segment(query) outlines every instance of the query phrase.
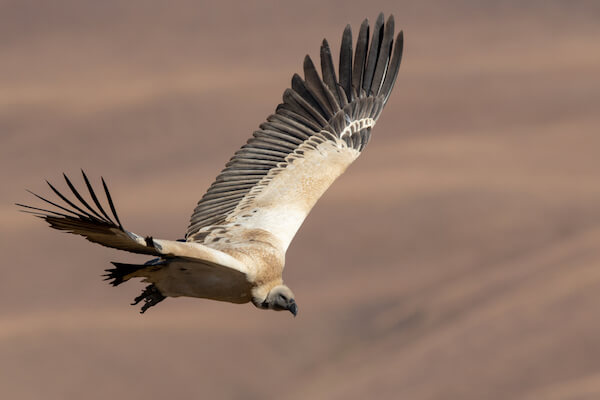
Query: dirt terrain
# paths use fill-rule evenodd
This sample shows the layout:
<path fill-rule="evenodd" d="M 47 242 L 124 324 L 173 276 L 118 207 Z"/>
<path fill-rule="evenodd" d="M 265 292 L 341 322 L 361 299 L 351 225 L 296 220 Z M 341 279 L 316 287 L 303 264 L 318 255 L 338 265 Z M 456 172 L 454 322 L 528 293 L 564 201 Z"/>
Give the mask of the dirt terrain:
<path fill-rule="evenodd" d="M 416 2 L 392 1 L 218 2 L 100 1 L 0 1 L 0 239 L 3 261 L 0 270 L 0 387 L 5 399 L 281 398 L 286 399 L 600 399 L 600 77 L 600 5 L 593 1 L 496 1 Z M 337 49 L 344 26 L 351 22 L 355 33 L 365 15 L 373 22 L 378 12 L 393 13 L 405 34 L 405 54 L 396 87 L 364 153 L 318 203 L 289 249 L 283 279 L 296 292 L 299 316 L 193 299 L 168 299 L 142 316 L 129 304 L 144 286 L 136 281 L 113 289 L 99 278 L 110 261 L 144 261 L 145 257 L 123 254 L 47 228 L 43 222 L 17 211 L 14 202 L 38 204 L 24 189 L 49 194 L 44 179 L 60 183 L 64 171 L 80 183 L 79 169 L 83 167 L 97 184 L 102 174 L 110 185 L 123 225 L 134 232 L 172 239 L 183 237 L 193 207 L 228 159 L 274 109 L 306 53 L 316 57 L 323 36 Z"/>

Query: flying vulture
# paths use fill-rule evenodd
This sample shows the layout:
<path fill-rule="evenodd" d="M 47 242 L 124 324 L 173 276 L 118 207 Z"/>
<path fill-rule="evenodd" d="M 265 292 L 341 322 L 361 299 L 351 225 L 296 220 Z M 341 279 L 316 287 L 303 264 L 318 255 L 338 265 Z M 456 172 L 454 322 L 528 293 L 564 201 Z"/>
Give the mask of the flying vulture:
<path fill-rule="evenodd" d="M 381 13 L 376 20 L 371 36 L 368 20 L 363 20 L 353 52 L 351 27 L 347 26 L 342 35 L 338 71 L 335 70 L 329 43 L 324 39 L 320 49 L 320 75 L 308 54 L 303 61 L 304 78 L 297 74 L 292 77 L 291 88 L 284 90 L 282 102 L 245 144 L 234 155 L 195 207 L 184 239 L 174 241 L 141 236 L 125 229 L 117 215 L 115 206 L 104 179 L 102 183 L 106 206 L 101 203 L 99 194 L 83 171 L 83 180 L 89 196 L 77 189 L 70 179 L 63 174 L 72 196 L 68 197 L 48 183 L 57 198 L 53 201 L 32 193 L 49 205 L 48 209 L 19 204 L 26 211 L 46 220 L 52 228 L 84 236 L 89 241 L 117 249 L 157 257 L 141 265 L 113 262 L 114 268 L 106 270 L 105 277 L 114 287 L 133 278 L 141 278 L 149 284 L 134 301 L 133 306 L 143 301 L 141 313 L 168 297 L 187 296 L 241 304 L 250 302 L 260 309 L 287 310 L 296 316 L 298 309 L 293 292 L 283 283 L 282 275 L 286 250 L 312 207 L 326 190 L 360 154 L 367 144 L 374 126 L 392 91 L 400 65 L 403 47 L 403 32 L 394 38 L 394 20 L 392 15 L 386 20 Z"/>

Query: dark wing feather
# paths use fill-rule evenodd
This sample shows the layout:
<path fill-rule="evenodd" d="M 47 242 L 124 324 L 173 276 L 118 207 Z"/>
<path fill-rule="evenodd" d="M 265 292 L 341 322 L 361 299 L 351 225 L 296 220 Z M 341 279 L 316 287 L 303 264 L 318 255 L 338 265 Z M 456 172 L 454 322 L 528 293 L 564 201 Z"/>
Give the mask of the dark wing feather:
<path fill-rule="evenodd" d="M 332 117 L 337 110 L 337 104 L 331 93 L 319 76 L 317 71 L 311 58 L 307 55 L 305 58 L 303 66 L 306 86 L 309 90 L 321 104 L 324 111 L 327 111 L 321 115 L 326 120 Z M 319 126 L 323 126 L 321 121 Z M 284 104 L 286 99 L 284 98 Z"/>
<path fill-rule="evenodd" d="M 393 40 L 394 28 L 394 21 L 392 17 L 390 17 L 385 25 L 383 32 L 383 36 L 375 70 L 371 87 L 372 93 L 378 94 L 387 69 Z"/>
<path fill-rule="evenodd" d="M 357 42 L 354 60 L 354 63 L 352 75 L 352 85 L 355 93 L 355 97 L 359 97 L 363 83 L 363 76 L 366 60 L 369 43 L 369 26 L 368 21 L 366 18 L 361 25 Z"/>
<path fill-rule="evenodd" d="M 297 74 L 292 77 L 291 88 L 284 91 L 283 101 L 240 150 L 235 153 L 195 208 L 186 235 L 187 241 L 202 241 L 211 230 L 224 223 L 241 203 L 251 200 L 261 188 L 268 184 L 269 179 L 306 152 L 313 150 L 324 141 L 345 142 L 347 146 L 361 151 L 368 142 L 373 121 L 379 117 L 393 87 L 400 64 L 402 48 L 402 32 L 398 37 L 394 48 L 394 19 L 390 16 L 386 23 L 381 13 L 376 20 L 370 47 L 369 42 L 369 27 L 367 19 L 361 25 L 354 54 L 352 50 L 352 33 L 349 25 L 345 29 L 342 38 L 337 76 L 329 44 L 324 39 L 320 51 L 321 77 L 309 55 L 305 57 L 303 65 L 304 78 Z"/>
<path fill-rule="evenodd" d="M 31 213 L 47 221 L 52 228 L 84 236 L 90 241 L 109 247 L 141 254 L 162 255 L 153 246 L 151 240 L 147 241 L 123 228 L 119 219 L 107 185 L 102 178 L 102 184 L 111 213 L 112 218 L 103 208 L 85 173 L 82 171 L 83 177 L 89 193 L 97 209 L 93 208 L 83 197 L 64 173 L 63 176 L 68 186 L 80 205 L 69 199 L 51 184 L 47 182 L 51 189 L 64 204 L 64 206 L 31 192 L 35 196 L 58 210 L 53 210 L 21 204 L 16 205 L 25 208 L 21 211 Z"/>
<path fill-rule="evenodd" d="M 372 84 L 379 54 L 383 33 L 384 16 L 382 12 L 378 17 L 375 24 L 371 41 L 363 77 L 363 85 L 362 87 L 369 96 L 371 94 Z"/>
<path fill-rule="evenodd" d="M 328 104 L 325 104 L 325 101 L 319 98 L 319 94 L 318 94 L 307 86 L 307 85 L 298 74 L 294 74 L 292 81 L 292 89 L 296 92 L 302 97 L 315 109 L 323 115 L 332 115 L 333 113 Z"/>
<path fill-rule="evenodd" d="M 347 25 L 344 31 L 340 48 L 340 59 L 339 66 L 340 84 L 345 93 L 346 97 L 347 103 L 352 101 L 352 33 L 350 25 Z"/>
<path fill-rule="evenodd" d="M 348 103 L 345 98 L 339 90 L 339 86 L 335 71 L 330 46 L 325 38 L 322 43 L 320 54 L 321 60 L 321 67 L 323 79 L 324 82 L 327 86 L 334 97 L 334 101 L 337 106 L 336 108 L 342 107 Z"/>
<path fill-rule="evenodd" d="M 381 88 L 380 93 L 384 94 L 384 98 L 386 103 L 391 92 L 397 77 L 402 57 L 404 40 L 402 30 L 397 37 L 392 56 L 388 69 L 390 71 L 386 75 L 383 84 Z"/>

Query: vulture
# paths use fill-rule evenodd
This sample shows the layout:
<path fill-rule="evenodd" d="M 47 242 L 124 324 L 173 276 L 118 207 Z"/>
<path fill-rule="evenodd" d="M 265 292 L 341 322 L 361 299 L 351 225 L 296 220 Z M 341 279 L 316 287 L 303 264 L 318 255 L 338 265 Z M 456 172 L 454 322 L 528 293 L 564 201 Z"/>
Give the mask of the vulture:
<path fill-rule="evenodd" d="M 82 190 L 76 188 L 71 179 L 63 174 L 68 190 L 61 192 L 47 181 L 56 199 L 46 198 L 30 192 L 45 204 L 44 208 L 18 204 L 21 209 L 45 220 L 52 228 L 84 236 L 89 241 L 120 250 L 153 256 L 152 260 L 142 264 L 112 263 L 115 267 L 106 270 L 105 279 L 115 286 L 136 277 L 149 284 L 131 305 L 142 303 L 141 313 L 168 297 L 189 296 L 239 304 L 251 303 L 258 308 L 278 311 L 287 310 L 296 316 L 298 309 L 294 294 L 282 279 L 286 251 L 295 234 L 318 199 L 361 153 L 370 139 L 371 132 L 391 93 L 399 70 L 403 48 L 403 32 L 394 37 L 394 18 L 379 14 L 371 33 L 368 19 L 363 20 L 354 47 L 350 24 L 343 30 L 337 72 L 328 41 L 323 40 L 320 50 L 320 73 L 308 54 L 303 61 L 303 76 L 294 73 L 290 87 L 284 91 L 281 103 L 252 136 L 233 156 L 197 204 L 192 214 L 184 239 L 168 240 L 139 235 L 125 229 L 118 216 L 112 197 L 103 178 L 101 190 L 95 189 L 82 169 Z"/>

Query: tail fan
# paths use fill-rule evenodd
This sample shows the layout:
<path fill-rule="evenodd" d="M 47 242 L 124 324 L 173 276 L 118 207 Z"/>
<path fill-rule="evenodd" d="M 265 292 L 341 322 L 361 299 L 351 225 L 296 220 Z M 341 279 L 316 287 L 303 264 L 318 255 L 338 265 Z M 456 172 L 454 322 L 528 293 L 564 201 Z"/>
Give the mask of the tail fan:
<path fill-rule="evenodd" d="M 110 262 L 116 267 L 114 268 L 105 270 L 107 273 L 102 276 L 106 277 L 103 279 L 113 286 L 117 286 L 128 280 L 133 277 L 132 274 L 147 267 L 146 265 L 132 264 L 120 263 L 114 262 Z"/>

